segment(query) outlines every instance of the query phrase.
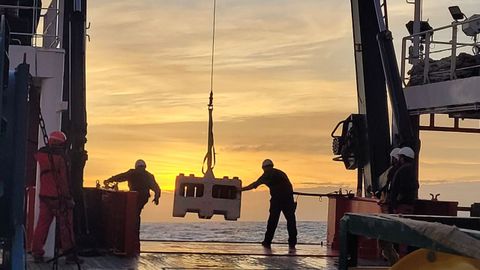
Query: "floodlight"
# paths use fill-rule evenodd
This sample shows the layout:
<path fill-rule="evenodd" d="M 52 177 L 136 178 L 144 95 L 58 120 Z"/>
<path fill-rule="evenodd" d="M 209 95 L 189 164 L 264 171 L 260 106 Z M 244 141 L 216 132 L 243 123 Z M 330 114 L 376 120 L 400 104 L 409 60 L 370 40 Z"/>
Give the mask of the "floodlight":
<path fill-rule="evenodd" d="M 448 8 L 450 13 L 452 17 L 455 21 L 464 20 L 462 19 L 466 18 L 465 13 L 464 15 L 458 6 L 451 6 L 449 7 Z"/>
<path fill-rule="evenodd" d="M 480 14 L 474 14 L 464 23 L 462 25 L 462 31 L 468 36 L 474 37 L 480 33 Z"/>
<path fill-rule="evenodd" d="M 423 32 L 428 31 L 434 29 L 429 25 L 428 21 L 420 21 L 420 30 L 418 31 Z M 414 21 L 409 21 L 406 25 L 406 27 L 410 35 L 414 35 L 413 34 Z M 426 34 L 421 35 L 421 37 L 422 40 L 425 39 Z"/>

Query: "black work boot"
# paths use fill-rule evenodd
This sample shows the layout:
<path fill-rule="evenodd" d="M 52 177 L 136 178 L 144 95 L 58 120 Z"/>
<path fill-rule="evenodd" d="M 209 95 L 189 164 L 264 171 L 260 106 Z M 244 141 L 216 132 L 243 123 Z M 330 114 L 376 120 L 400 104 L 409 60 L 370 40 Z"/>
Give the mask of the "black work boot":
<path fill-rule="evenodd" d="M 44 261 L 44 257 L 39 255 L 33 255 L 34 261 L 34 263 L 43 263 Z"/>
<path fill-rule="evenodd" d="M 260 244 L 265 248 L 268 249 L 271 249 L 271 244 L 264 241 Z"/>

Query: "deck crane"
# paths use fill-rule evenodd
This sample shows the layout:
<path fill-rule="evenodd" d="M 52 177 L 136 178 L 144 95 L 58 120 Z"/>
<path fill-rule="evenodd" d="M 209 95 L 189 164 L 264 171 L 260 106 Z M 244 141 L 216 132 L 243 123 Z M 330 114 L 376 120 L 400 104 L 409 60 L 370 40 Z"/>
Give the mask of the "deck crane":
<path fill-rule="evenodd" d="M 351 0 L 358 103 L 358 113 L 351 115 L 337 125 L 332 133 L 335 160 L 342 161 L 347 169 L 358 169 L 357 196 L 352 198 L 329 198 L 329 221 L 327 231 L 327 240 L 333 249 L 340 249 L 340 269 L 356 266 L 358 257 L 378 256 L 376 239 L 447 251 L 457 254 L 462 254 L 441 242 L 443 237 L 431 238 L 425 242 L 420 241 L 425 235 L 416 230 L 409 230 L 407 224 L 409 219 L 421 220 L 423 226 L 436 231 L 436 222 L 471 230 L 474 237 L 479 238 L 478 219 L 472 219 L 457 217 L 457 212 L 464 208 L 468 208 L 471 217 L 478 216 L 479 203 L 475 203 L 470 207 L 457 207 L 459 202 L 421 199 L 416 200 L 414 207 L 414 214 L 405 219 L 388 220 L 388 218 L 365 214 L 381 212 L 376 199 L 370 198 L 379 188 L 378 177 L 389 165 L 388 154 L 391 148 L 409 146 L 415 150 L 416 158 L 416 176 L 418 179 L 418 156 L 420 145 L 419 130 L 466 132 L 480 133 L 480 129 L 459 127 L 459 118 L 480 119 L 478 103 L 480 103 L 478 65 L 457 68 L 457 49 L 464 47 L 478 48 L 476 37 L 480 32 L 480 27 L 477 27 L 480 16 L 475 15 L 460 22 L 456 19 L 467 16 L 453 16 L 454 22 L 449 25 L 434 29 L 420 19 L 422 0 L 406 1 L 415 5 L 414 21 L 408 24 L 411 35 L 402 39 L 402 66 L 400 71 L 397 63 L 393 43 L 392 34 L 388 29 L 387 5 L 386 0 Z M 431 82 L 430 65 L 432 61 L 430 49 L 432 44 L 449 47 L 440 51 L 451 51 L 451 56 L 444 60 L 447 64 L 447 78 L 443 81 Z M 412 85 L 412 72 L 408 83 L 404 81 L 406 60 L 413 65 L 413 69 L 421 70 L 419 84 Z M 454 127 L 439 127 L 435 125 L 434 114 L 445 114 L 454 119 Z M 460 26 L 466 35 L 475 35 L 474 43 L 457 42 L 457 30 Z M 452 29 L 451 40 L 447 41 L 433 39 L 434 32 Z M 422 126 L 419 120 L 422 114 L 430 114 L 430 125 Z M 393 124 L 389 125 L 387 94 L 390 100 Z M 474 69 L 470 76 L 459 76 L 459 70 Z M 406 54 L 406 43 L 411 43 L 408 58 Z M 337 131 L 341 126 L 341 135 L 336 135 Z M 371 239 L 358 238 L 359 234 Z M 451 12 L 459 9 L 450 7 Z"/>
<path fill-rule="evenodd" d="M 369 197 L 378 189 L 378 177 L 389 165 L 388 153 L 393 146 L 408 146 L 418 150 L 418 137 L 413 130 L 410 117 L 406 105 L 398 66 L 395 55 L 392 34 L 388 29 L 387 2 L 378 0 L 351 0 L 354 49 L 356 73 L 358 104 L 358 113 L 350 115 L 347 119 L 339 123 L 332 133 L 334 154 L 339 155 L 335 160 L 343 161 L 347 169 L 358 169 L 357 196 L 361 196 L 363 190 L 364 196 Z M 387 99 L 387 88 L 393 115 L 393 142 L 390 142 L 390 132 Z M 342 124 L 342 136 L 333 135 Z"/>

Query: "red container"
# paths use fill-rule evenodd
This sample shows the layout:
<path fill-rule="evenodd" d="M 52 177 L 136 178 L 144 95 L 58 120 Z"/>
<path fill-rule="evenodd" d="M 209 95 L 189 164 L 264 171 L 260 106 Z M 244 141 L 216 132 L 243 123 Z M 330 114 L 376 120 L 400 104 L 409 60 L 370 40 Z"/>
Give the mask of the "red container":
<path fill-rule="evenodd" d="M 356 197 L 352 198 L 338 197 L 329 197 L 327 236 L 327 242 L 333 250 L 339 250 L 339 242 L 340 220 L 346 212 L 362 213 L 381 213 L 380 206 L 377 204 L 378 200 L 376 199 Z M 427 200 L 417 200 L 415 204 L 414 214 L 421 215 L 457 216 L 457 210 L 458 202 L 437 201 Z M 380 250 L 375 239 L 368 239 L 363 237 L 359 237 L 358 242 L 358 254 L 359 258 L 370 259 L 380 258 Z"/>
<path fill-rule="evenodd" d="M 339 250 L 339 242 L 340 220 L 346 212 L 364 213 L 382 213 L 376 199 L 356 197 L 352 198 L 340 197 L 329 197 L 328 213 L 327 242 L 333 250 Z M 371 259 L 379 258 L 379 253 L 376 239 L 368 239 L 364 237 L 359 237 L 358 242 L 358 255 L 360 258 Z"/>
<path fill-rule="evenodd" d="M 448 201 L 421 200 L 417 200 L 415 204 L 414 214 L 421 215 L 428 215 L 449 216 L 457 216 L 457 212 L 458 202 Z"/>
<path fill-rule="evenodd" d="M 108 249 L 115 254 L 129 257 L 137 255 L 140 247 L 136 225 L 137 219 L 137 192 L 107 190 L 92 188 L 84 188 L 86 203 L 89 227 L 91 234 L 96 237 L 101 247 Z"/>

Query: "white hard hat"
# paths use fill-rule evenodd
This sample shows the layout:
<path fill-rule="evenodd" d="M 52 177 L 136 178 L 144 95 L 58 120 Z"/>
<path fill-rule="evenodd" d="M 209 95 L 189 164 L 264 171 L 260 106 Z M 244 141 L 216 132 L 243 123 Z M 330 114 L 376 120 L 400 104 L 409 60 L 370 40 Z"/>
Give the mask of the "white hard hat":
<path fill-rule="evenodd" d="M 273 167 L 274 166 L 272 160 L 268 159 L 265 159 L 262 163 L 262 168 L 268 167 L 269 166 Z"/>
<path fill-rule="evenodd" d="M 399 155 L 403 155 L 409 158 L 414 159 L 415 155 L 414 150 L 413 152 L 412 148 L 408 147 L 405 147 L 401 148 L 398 154 Z"/>
<path fill-rule="evenodd" d="M 398 159 L 399 155 L 400 148 L 394 148 L 390 153 L 390 157 Z"/>
<path fill-rule="evenodd" d="M 146 168 L 146 164 L 144 160 L 140 159 L 136 161 L 135 164 L 135 168 L 142 167 Z"/>

